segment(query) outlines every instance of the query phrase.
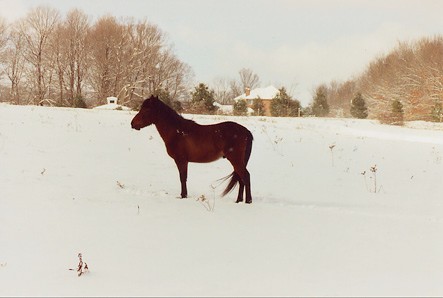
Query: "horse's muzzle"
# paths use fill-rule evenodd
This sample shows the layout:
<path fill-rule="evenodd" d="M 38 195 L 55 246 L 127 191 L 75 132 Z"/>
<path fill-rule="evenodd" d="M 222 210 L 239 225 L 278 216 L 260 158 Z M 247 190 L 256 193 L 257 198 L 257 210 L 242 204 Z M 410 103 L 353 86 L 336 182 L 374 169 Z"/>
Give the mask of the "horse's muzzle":
<path fill-rule="evenodd" d="M 135 124 L 134 122 L 131 122 L 131 125 L 132 129 L 139 130 L 140 130 L 140 127 Z"/>

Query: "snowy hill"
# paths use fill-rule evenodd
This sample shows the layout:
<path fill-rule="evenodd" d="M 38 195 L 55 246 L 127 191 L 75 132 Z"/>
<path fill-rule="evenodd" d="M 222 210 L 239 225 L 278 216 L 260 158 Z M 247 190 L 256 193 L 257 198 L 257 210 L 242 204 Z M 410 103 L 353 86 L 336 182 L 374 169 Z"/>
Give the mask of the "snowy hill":
<path fill-rule="evenodd" d="M 0 296 L 332 296 L 419 296 L 443 296 L 443 130 L 385 126 L 369 120 L 340 119 L 237 117 L 184 115 L 200 123 L 213 123 L 228 119 L 239 122 L 251 130 L 255 137 L 249 168 L 252 186 L 253 205 L 235 204 L 236 192 L 220 199 L 224 186 L 217 180 L 231 173 L 231 167 L 225 159 L 209 164 L 190 164 L 188 182 L 189 199 L 177 199 L 181 188 L 175 163 L 167 156 L 162 140 L 153 126 L 135 132 L 129 126 L 135 112 L 89 110 L 0 105 Z M 78 277 L 75 269 L 81 252 L 91 272 Z M 206 202 L 199 200 L 204 195 Z"/>

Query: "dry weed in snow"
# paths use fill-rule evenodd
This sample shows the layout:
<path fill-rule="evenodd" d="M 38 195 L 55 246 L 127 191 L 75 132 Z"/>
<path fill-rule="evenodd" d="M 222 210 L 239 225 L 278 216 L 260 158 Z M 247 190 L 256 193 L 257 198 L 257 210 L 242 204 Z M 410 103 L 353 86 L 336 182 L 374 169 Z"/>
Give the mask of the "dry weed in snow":
<path fill-rule="evenodd" d="M 84 274 L 89 272 L 89 268 L 86 262 L 83 262 L 82 255 L 82 253 L 78 253 L 79 262 L 76 270 L 79 277 Z M 75 269 L 68 269 L 72 271 Z"/>

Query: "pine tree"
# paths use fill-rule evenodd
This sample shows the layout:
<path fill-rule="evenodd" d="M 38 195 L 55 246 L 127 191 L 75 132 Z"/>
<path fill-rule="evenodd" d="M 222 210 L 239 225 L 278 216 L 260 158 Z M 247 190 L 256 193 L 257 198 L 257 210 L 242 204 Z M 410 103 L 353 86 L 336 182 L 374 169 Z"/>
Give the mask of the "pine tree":
<path fill-rule="evenodd" d="M 400 101 L 400 100 L 397 99 L 392 102 L 391 118 L 392 124 L 399 125 L 403 125 L 403 119 L 404 114 L 403 105 Z"/>
<path fill-rule="evenodd" d="M 258 98 L 254 98 L 256 99 L 253 99 L 252 108 L 254 111 L 254 115 L 257 116 L 264 116 L 265 114 L 265 108 L 262 99 Z"/>
<path fill-rule="evenodd" d="M 350 112 L 353 117 L 360 119 L 364 119 L 368 117 L 368 109 L 367 109 L 365 101 L 361 93 L 357 93 L 356 97 L 351 101 L 351 105 Z"/>
<path fill-rule="evenodd" d="M 158 98 L 176 111 L 180 113 L 183 109 L 180 101 L 174 100 L 171 95 L 167 90 L 159 88 L 154 93 L 154 95 L 158 96 Z"/>
<path fill-rule="evenodd" d="M 443 118 L 443 107 L 441 102 L 435 102 L 434 106 L 433 107 L 431 112 L 432 120 L 438 122 L 442 122 Z"/>
<path fill-rule="evenodd" d="M 299 111 L 300 107 L 300 101 L 294 100 L 287 94 L 286 89 L 282 87 L 277 95 L 272 99 L 271 106 L 271 115 L 279 117 L 294 117 L 298 116 Z"/>
<path fill-rule="evenodd" d="M 312 112 L 315 116 L 320 117 L 324 117 L 328 115 L 329 113 L 329 106 L 327 102 L 327 98 L 326 89 L 323 85 L 316 89 L 316 94 L 313 100 L 312 108 Z"/>
<path fill-rule="evenodd" d="M 234 104 L 233 109 L 233 114 L 237 116 L 246 116 L 247 114 L 247 104 L 245 100 L 240 99 Z"/>
<path fill-rule="evenodd" d="M 210 113 L 210 114 L 214 113 L 217 109 L 217 108 L 214 104 L 215 100 L 214 95 L 214 91 L 209 89 L 204 83 L 200 83 L 196 88 L 195 86 L 195 91 L 191 93 L 192 97 L 191 104 L 192 105 L 191 109 L 193 112 L 202 113 Z"/>

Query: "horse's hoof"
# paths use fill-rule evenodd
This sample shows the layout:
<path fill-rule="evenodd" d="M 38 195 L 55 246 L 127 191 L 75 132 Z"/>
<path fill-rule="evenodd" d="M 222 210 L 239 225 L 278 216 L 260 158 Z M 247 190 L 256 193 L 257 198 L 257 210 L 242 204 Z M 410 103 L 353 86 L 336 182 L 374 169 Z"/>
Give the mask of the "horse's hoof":
<path fill-rule="evenodd" d="M 246 200 L 245 204 L 246 203 L 247 204 L 251 204 L 252 202 L 252 200 Z"/>
<path fill-rule="evenodd" d="M 243 200 L 238 200 L 234 203 L 238 203 L 243 202 Z"/>

